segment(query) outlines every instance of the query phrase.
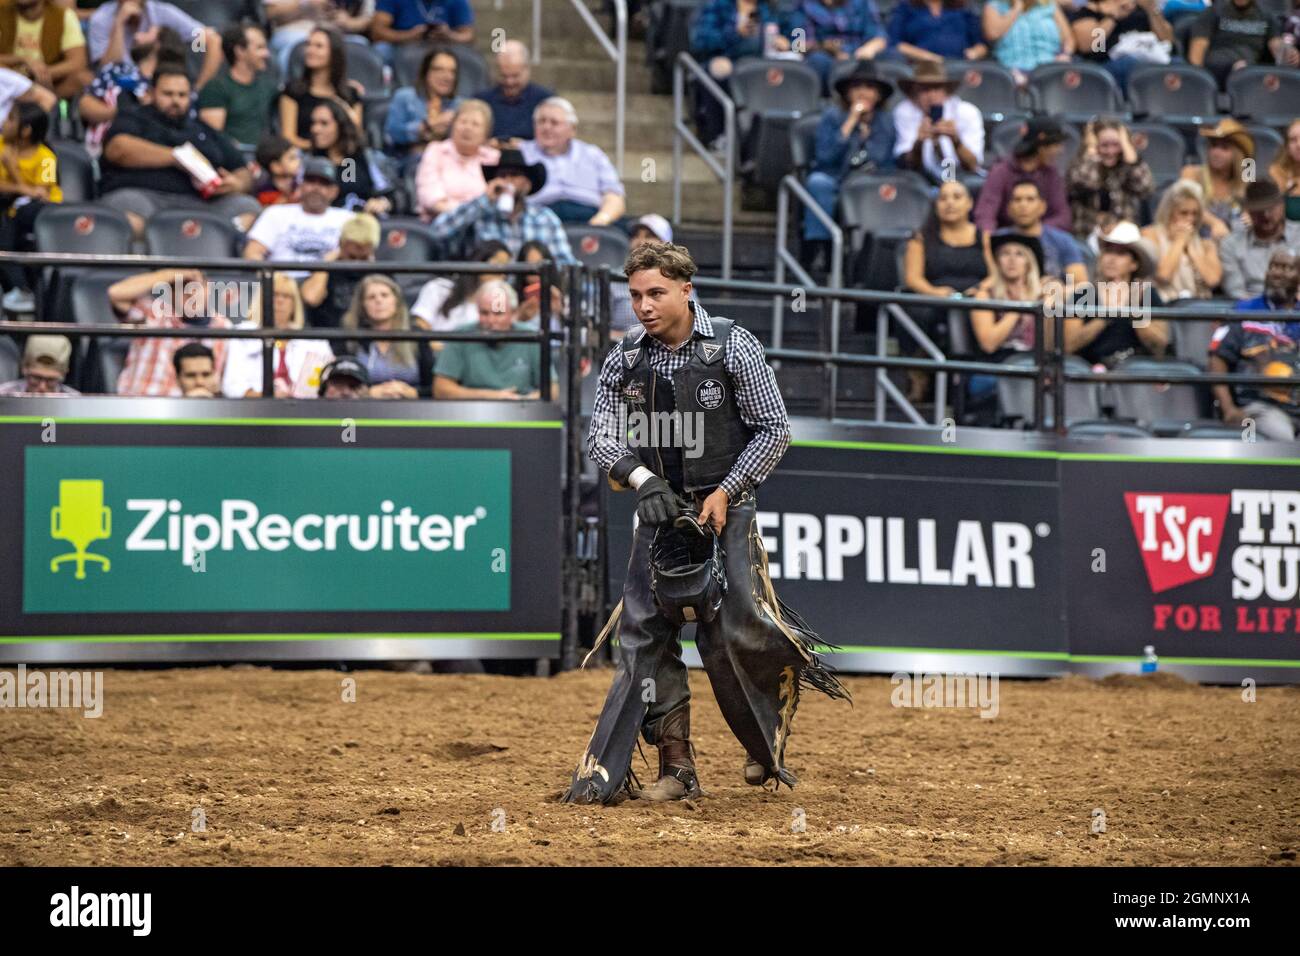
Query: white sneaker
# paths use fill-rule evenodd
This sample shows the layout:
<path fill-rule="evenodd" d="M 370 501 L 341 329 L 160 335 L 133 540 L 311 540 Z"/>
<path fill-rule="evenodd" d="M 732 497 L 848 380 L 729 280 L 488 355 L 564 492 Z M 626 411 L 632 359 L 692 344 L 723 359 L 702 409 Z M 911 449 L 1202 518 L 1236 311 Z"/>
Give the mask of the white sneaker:
<path fill-rule="evenodd" d="M 12 313 L 35 313 L 35 298 L 31 291 L 17 287 L 5 293 L 1 301 L 5 310 Z"/>

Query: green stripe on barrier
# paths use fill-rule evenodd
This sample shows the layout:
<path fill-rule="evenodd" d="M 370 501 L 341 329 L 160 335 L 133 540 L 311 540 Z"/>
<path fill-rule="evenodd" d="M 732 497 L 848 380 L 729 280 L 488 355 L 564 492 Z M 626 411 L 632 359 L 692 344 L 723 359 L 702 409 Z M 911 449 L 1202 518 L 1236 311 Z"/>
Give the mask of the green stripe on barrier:
<path fill-rule="evenodd" d="M 126 643 L 213 642 L 254 642 L 385 639 L 422 640 L 454 640 L 458 639 L 504 641 L 539 641 L 558 642 L 562 638 L 558 632 L 476 633 L 433 632 L 429 633 L 379 633 L 259 634 L 91 635 L 22 636 L 0 636 L 0 644 L 14 644 L 46 642 Z"/>
<path fill-rule="evenodd" d="M 341 418 L 233 418 L 157 419 L 79 417 L 64 418 L 51 415 L 47 416 L 0 416 L 0 424 L 40 424 L 51 419 L 57 424 L 156 425 L 234 425 L 305 426 L 338 427 Z M 564 423 L 560 420 L 510 421 L 407 420 L 403 419 L 350 419 L 356 425 L 387 427 L 486 428 L 540 428 L 555 429 L 562 428 Z"/>
<path fill-rule="evenodd" d="M 896 443 L 835 440 L 798 440 L 791 441 L 792 447 L 822 448 L 848 450 L 957 455 L 1080 461 L 1111 461 L 1165 463 L 1300 466 L 1300 458 L 1213 458 L 1083 452 L 1069 452 L 1050 450 L 1013 450 L 970 448 L 939 445 L 916 445 Z"/>

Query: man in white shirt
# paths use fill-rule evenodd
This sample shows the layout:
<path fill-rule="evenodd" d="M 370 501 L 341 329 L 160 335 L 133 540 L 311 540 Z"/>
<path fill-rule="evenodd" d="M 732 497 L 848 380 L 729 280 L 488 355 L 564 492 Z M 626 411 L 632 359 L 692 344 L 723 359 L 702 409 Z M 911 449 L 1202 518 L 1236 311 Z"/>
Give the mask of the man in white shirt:
<path fill-rule="evenodd" d="M 899 85 L 908 98 L 895 107 L 893 114 L 896 136 L 894 152 L 900 166 L 920 171 L 937 183 L 954 180 L 964 174 L 977 173 L 983 163 L 985 137 L 982 113 L 976 106 L 954 95 L 959 83 L 948 78 L 944 64 L 924 61 L 915 66 L 912 77 L 901 81 Z"/>
<path fill-rule="evenodd" d="M 17 102 L 34 102 L 47 112 L 53 110 L 59 101 L 56 94 L 44 87 L 35 85 L 31 79 L 12 69 L 0 66 L 0 126 L 6 121 L 13 104 Z"/>
<path fill-rule="evenodd" d="M 249 230 L 243 257 L 248 259 L 279 261 L 320 261 L 338 248 L 341 228 L 353 215 L 350 211 L 330 205 L 338 193 L 337 173 L 333 164 L 323 157 L 312 157 L 304 160 L 304 171 L 299 203 L 271 205 L 265 208 Z M 288 273 L 297 280 L 309 275 L 307 269 Z"/>

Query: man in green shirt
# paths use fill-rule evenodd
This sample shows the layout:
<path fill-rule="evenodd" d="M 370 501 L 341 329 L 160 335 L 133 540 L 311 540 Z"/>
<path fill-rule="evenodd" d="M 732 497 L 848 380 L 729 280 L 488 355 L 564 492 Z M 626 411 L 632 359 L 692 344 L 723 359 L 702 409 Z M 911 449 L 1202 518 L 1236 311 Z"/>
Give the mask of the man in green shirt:
<path fill-rule="evenodd" d="M 221 34 L 222 50 L 228 66 L 202 88 L 198 101 L 199 116 L 202 120 L 241 144 L 256 144 L 268 129 L 271 108 L 278 96 L 278 85 L 267 72 L 270 52 L 264 33 L 257 26 L 236 24 L 228 27 Z"/>
<path fill-rule="evenodd" d="M 446 343 L 437 356 L 433 393 L 436 399 L 538 399 L 540 392 L 540 349 L 535 342 L 469 342 L 453 341 Z M 514 320 L 518 307 L 518 297 L 513 287 L 501 280 L 493 280 L 480 287 L 476 299 L 480 322 L 464 326 L 456 331 L 480 330 L 489 332 L 532 331 L 532 327 Z M 553 364 L 551 370 L 551 400 L 557 400 L 559 392 L 558 379 Z"/>

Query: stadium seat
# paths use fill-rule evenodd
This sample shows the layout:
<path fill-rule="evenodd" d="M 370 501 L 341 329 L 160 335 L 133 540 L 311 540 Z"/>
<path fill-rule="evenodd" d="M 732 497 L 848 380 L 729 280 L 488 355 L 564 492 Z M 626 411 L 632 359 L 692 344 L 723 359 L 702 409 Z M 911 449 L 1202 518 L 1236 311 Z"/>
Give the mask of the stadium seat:
<path fill-rule="evenodd" d="M 1174 351 L 1175 355 L 1182 361 L 1189 362 L 1203 368 L 1207 365 L 1209 343 L 1218 323 L 1209 319 L 1189 321 L 1173 321 L 1169 323 Z M 1174 308 L 1182 304 L 1205 306 L 1209 303 L 1204 300 L 1188 299 L 1173 303 Z"/>
<path fill-rule="evenodd" d="M 815 134 L 822 117 L 818 112 L 800 116 L 789 128 L 789 149 L 792 163 L 797 174 L 803 179 L 811 170 L 815 156 Z"/>
<path fill-rule="evenodd" d="M 1156 182 L 1178 178 L 1186 160 L 1186 142 L 1181 134 L 1167 125 L 1156 121 L 1147 123 L 1136 123 L 1129 127 L 1135 149 L 1148 165 Z M 1155 201 L 1159 198 L 1157 193 Z"/>
<path fill-rule="evenodd" d="M 86 357 L 79 363 L 80 373 L 76 386 L 85 392 L 112 394 L 129 345 L 129 339 L 94 337 L 74 344 L 74 355 Z M 133 274 L 131 270 L 115 269 L 86 270 L 71 279 L 70 306 L 72 321 L 82 324 L 112 324 L 117 320 L 108 299 L 107 290 L 114 283 Z"/>
<path fill-rule="evenodd" d="M 977 106 L 983 115 L 986 122 L 1000 122 L 1005 119 L 1019 117 L 1026 113 L 1013 75 L 1007 68 L 992 60 L 966 62 L 948 61 L 947 66 L 949 77 L 960 82 L 957 94 L 960 98 Z"/>
<path fill-rule="evenodd" d="M 1052 115 L 1065 123 L 1084 123 L 1100 114 L 1125 116 L 1126 112 L 1122 93 L 1115 79 L 1100 65 L 1082 62 L 1044 64 L 1034 69 L 1029 77 L 1028 92 L 1034 112 Z"/>
<path fill-rule="evenodd" d="M 1026 128 L 1026 120 L 1013 118 L 997 124 L 988 140 L 986 153 L 996 158 L 1011 156 L 1015 145 L 1023 138 Z M 1064 176 L 1078 152 L 1081 136 L 1075 125 L 1065 124 L 1062 129 L 1066 137 L 1064 148 L 1059 156 L 1056 164 L 1059 172 Z"/>
<path fill-rule="evenodd" d="M 399 87 L 418 86 L 419 78 L 419 69 L 424 57 L 436 45 L 429 43 L 407 43 L 395 44 L 393 52 L 394 59 L 393 70 L 394 84 Z M 462 86 L 460 74 L 458 74 L 456 95 L 472 95 L 479 90 L 468 91 Z"/>
<path fill-rule="evenodd" d="M 417 218 L 389 217 L 382 220 L 381 240 L 375 256 L 378 261 L 395 262 L 419 262 L 434 261 L 438 259 L 438 242 L 433 237 L 428 226 Z"/>
<path fill-rule="evenodd" d="M 228 219 L 215 213 L 198 210 L 171 209 L 158 211 L 146 222 L 145 237 L 148 254 L 160 256 L 182 256 L 200 258 L 231 258 L 239 256 L 243 243 L 243 236 Z"/>
<path fill-rule="evenodd" d="M 805 114 L 781 111 L 765 111 L 762 115 L 752 153 L 756 161 L 750 175 L 751 182 L 757 186 L 774 191 L 784 176 L 796 170 L 796 165 L 791 147 L 794 126 L 803 119 L 813 118 L 820 119 L 819 113 Z"/>
<path fill-rule="evenodd" d="M 57 178 L 63 194 L 63 203 L 89 203 L 97 196 L 97 163 L 81 143 L 70 140 L 51 140 L 49 145 L 57 158 Z"/>
<path fill-rule="evenodd" d="M 38 252 L 76 255 L 123 255 L 131 252 L 132 229 L 124 213 L 103 205 L 67 203 L 47 206 L 36 216 L 34 232 Z M 86 267 L 59 267 L 45 269 L 37 290 L 38 307 L 42 313 L 56 316 L 65 314 L 68 306 L 66 291 L 67 281 Z"/>
<path fill-rule="evenodd" d="M 370 146 L 383 149 L 389 146 L 385 132 L 386 120 L 392 101 L 388 98 L 373 100 L 368 100 L 365 107 L 363 118 L 366 140 Z"/>
<path fill-rule="evenodd" d="M 90 204 L 65 203 L 48 205 L 35 219 L 35 234 L 38 251 L 52 253 L 118 255 L 130 253 L 131 228 L 125 214 L 107 206 Z"/>
<path fill-rule="evenodd" d="M 800 114 L 818 111 L 821 105 L 819 76 L 811 66 L 795 61 L 747 58 L 737 62 L 730 83 L 733 99 L 740 114 L 739 119 L 742 135 L 749 132 L 757 116 L 770 111 L 787 114 L 794 113 Z"/>
<path fill-rule="evenodd" d="M 882 238 L 903 239 L 922 226 L 932 204 L 929 187 L 916 173 L 900 173 L 854 173 L 845 179 L 840 192 L 841 223 L 850 231 L 850 243 L 854 251 L 860 249 L 867 234 Z"/>
<path fill-rule="evenodd" d="M 1160 435 L 1175 434 L 1183 430 L 1188 422 L 1193 422 L 1201 418 L 1203 404 L 1200 394 L 1204 386 L 1162 383 L 1115 383 L 1108 383 L 1114 398 L 1117 418 L 1136 421 Z M 1116 373 L 1147 374 L 1184 373 L 1192 375 L 1200 374 L 1202 370 L 1190 362 L 1178 360 L 1161 360 L 1143 356 L 1133 356 L 1115 368 Z"/>
<path fill-rule="evenodd" d="M 1067 428 L 1067 437 L 1077 439 L 1128 438 L 1148 439 L 1153 437 L 1149 431 L 1135 424 L 1105 420 L 1076 422 Z"/>
<path fill-rule="evenodd" d="M 1300 100 L 1300 70 L 1287 67 L 1265 66 L 1252 66 L 1231 72 L 1226 83 L 1226 90 L 1231 103 L 1233 115 L 1271 127 L 1283 127 L 1296 117 L 1296 105 Z"/>
<path fill-rule="evenodd" d="M 997 392 L 1000 416 L 1004 424 L 1016 424 L 1022 426 L 1033 420 L 1033 379 L 1000 375 L 997 380 Z M 1067 382 L 1065 396 L 1067 416 L 1065 420 L 1067 428 L 1071 423 L 1099 418 L 1101 413 L 1099 392 L 1094 382 Z M 1085 373 L 1090 371 L 1089 363 L 1077 356 L 1067 355 L 1063 366 L 1067 372 Z M 1008 366 L 1033 366 L 1034 360 L 1033 353 L 1020 353 L 1008 357 L 1002 364 Z M 1044 398 L 1045 427 L 1050 427 L 1053 421 L 1053 397 L 1049 392 Z"/>
<path fill-rule="evenodd" d="M 21 353 L 18 347 L 10 336 L 0 336 L 0 383 L 12 381 L 19 377 L 21 364 Z"/>
<path fill-rule="evenodd" d="M 1219 112 L 1217 106 L 1218 87 L 1213 75 L 1205 69 L 1188 64 L 1148 64 L 1135 69 L 1128 80 L 1128 99 L 1135 116 L 1162 123 L 1184 126 L 1212 125 Z"/>
<path fill-rule="evenodd" d="M 614 270 L 620 270 L 627 256 L 629 243 L 627 234 L 617 227 L 609 226 L 595 226 L 584 224 L 569 224 L 564 227 L 574 254 L 583 264 L 596 268 L 607 265 Z"/>

